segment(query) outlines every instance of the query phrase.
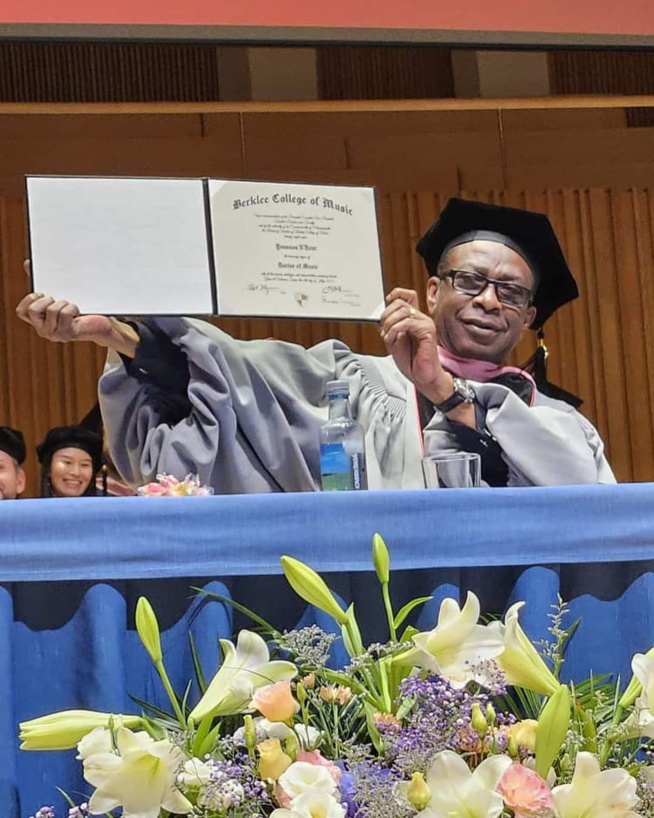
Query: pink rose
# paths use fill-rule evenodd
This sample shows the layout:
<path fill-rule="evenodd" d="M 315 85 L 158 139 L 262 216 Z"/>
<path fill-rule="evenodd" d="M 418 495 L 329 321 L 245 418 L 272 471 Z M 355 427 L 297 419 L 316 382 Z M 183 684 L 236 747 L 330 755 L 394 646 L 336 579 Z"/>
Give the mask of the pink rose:
<path fill-rule="evenodd" d="M 508 767 L 497 787 L 497 791 L 502 797 L 505 803 L 514 813 L 515 818 L 531 818 L 542 815 L 553 814 L 553 803 L 550 790 L 545 781 L 535 772 L 516 762 Z"/>
<path fill-rule="evenodd" d="M 326 767 L 334 782 L 338 787 L 343 771 L 330 760 L 324 758 L 318 750 L 314 750 L 310 751 L 302 749 L 297 753 L 297 761 L 303 761 L 314 765 Z"/>
<path fill-rule="evenodd" d="M 138 489 L 138 494 L 142 496 L 156 497 L 165 496 L 167 493 L 167 489 L 162 486 L 158 483 L 152 482 Z"/>

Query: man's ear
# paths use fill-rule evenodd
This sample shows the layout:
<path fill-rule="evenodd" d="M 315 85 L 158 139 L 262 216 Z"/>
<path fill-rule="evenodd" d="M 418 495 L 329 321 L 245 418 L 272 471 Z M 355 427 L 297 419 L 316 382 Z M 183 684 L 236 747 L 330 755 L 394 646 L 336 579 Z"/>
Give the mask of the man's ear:
<path fill-rule="evenodd" d="M 524 323 L 524 327 L 523 332 L 529 328 L 535 317 L 537 312 L 536 307 L 532 305 L 525 312 Z"/>
<path fill-rule="evenodd" d="M 16 487 L 17 495 L 22 494 L 25 489 L 26 483 L 26 476 L 24 470 L 18 466 L 17 470 Z"/>
<path fill-rule="evenodd" d="M 428 307 L 428 311 L 431 313 L 435 307 L 439 288 L 442 282 L 437 276 L 431 276 L 427 282 L 426 299 Z"/>

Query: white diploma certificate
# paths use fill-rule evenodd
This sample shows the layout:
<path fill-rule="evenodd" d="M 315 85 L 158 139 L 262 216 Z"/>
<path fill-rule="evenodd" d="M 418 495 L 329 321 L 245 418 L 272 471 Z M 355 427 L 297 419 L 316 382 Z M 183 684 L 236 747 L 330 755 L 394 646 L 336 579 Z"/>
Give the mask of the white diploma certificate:
<path fill-rule="evenodd" d="M 202 179 L 127 178 L 34 176 L 26 178 L 33 290 L 77 303 L 83 313 L 130 315 L 209 315 L 308 318 L 339 320 L 378 320 L 384 307 L 384 293 L 373 188 Z"/>

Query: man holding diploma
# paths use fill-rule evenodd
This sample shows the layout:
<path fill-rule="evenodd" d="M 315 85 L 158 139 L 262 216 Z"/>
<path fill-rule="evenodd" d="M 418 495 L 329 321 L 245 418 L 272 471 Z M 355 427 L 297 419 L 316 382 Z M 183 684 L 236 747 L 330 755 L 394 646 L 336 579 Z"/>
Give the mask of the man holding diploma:
<path fill-rule="evenodd" d="M 319 486 L 318 429 L 327 419 L 326 382 L 335 379 L 348 379 L 354 416 L 365 426 L 369 488 L 422 488 L 421 465 L 423 432 L 429 451 L 472 451 L 482 455 L 482 481 L 495 486 L 554 485 L 615 482 L 596 429 L 569 404 L 541 393 L 529 375 L 502 364 L 528 327 L 538 329 L 558 307 L 577 297 L 577 289 L 547 217 L 525 211 L 453 199 L 416 247 L 427 265 L 427 313 L 421 313 L 416 292 L 396 287 L 389 295 L 379 328 L 390 355 L 384 358 L 357 354 L 335 339 L 309 349 L 279 341 L 238 341 L 209 324 L 191 319 L 161 318 L 131 323 L 99 316 L 82 316 L 74 305 L 36 293 L 23 298 L 16 312 L 43 337 L 55 341 L 90 340 L 111 350 L 99 387 L 102 412 L 113 458 L 124 479 L 137 486 L 163 471 L 181 478 L 192 472 L 218 493 L 238 493 L 316 490 Z"/>

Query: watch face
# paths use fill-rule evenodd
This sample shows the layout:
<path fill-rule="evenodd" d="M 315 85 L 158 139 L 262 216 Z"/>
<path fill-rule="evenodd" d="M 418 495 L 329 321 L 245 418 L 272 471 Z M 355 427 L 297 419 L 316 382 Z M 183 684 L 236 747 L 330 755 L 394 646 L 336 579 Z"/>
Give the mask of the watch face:
<path fill-rule="evenodd" d="M 458 392 L 467 402 L 472 402 L 475 397 L 474 391 L 468 382 L 463 379 L 454 377 L 453 384 L 457 393 Z"/>

